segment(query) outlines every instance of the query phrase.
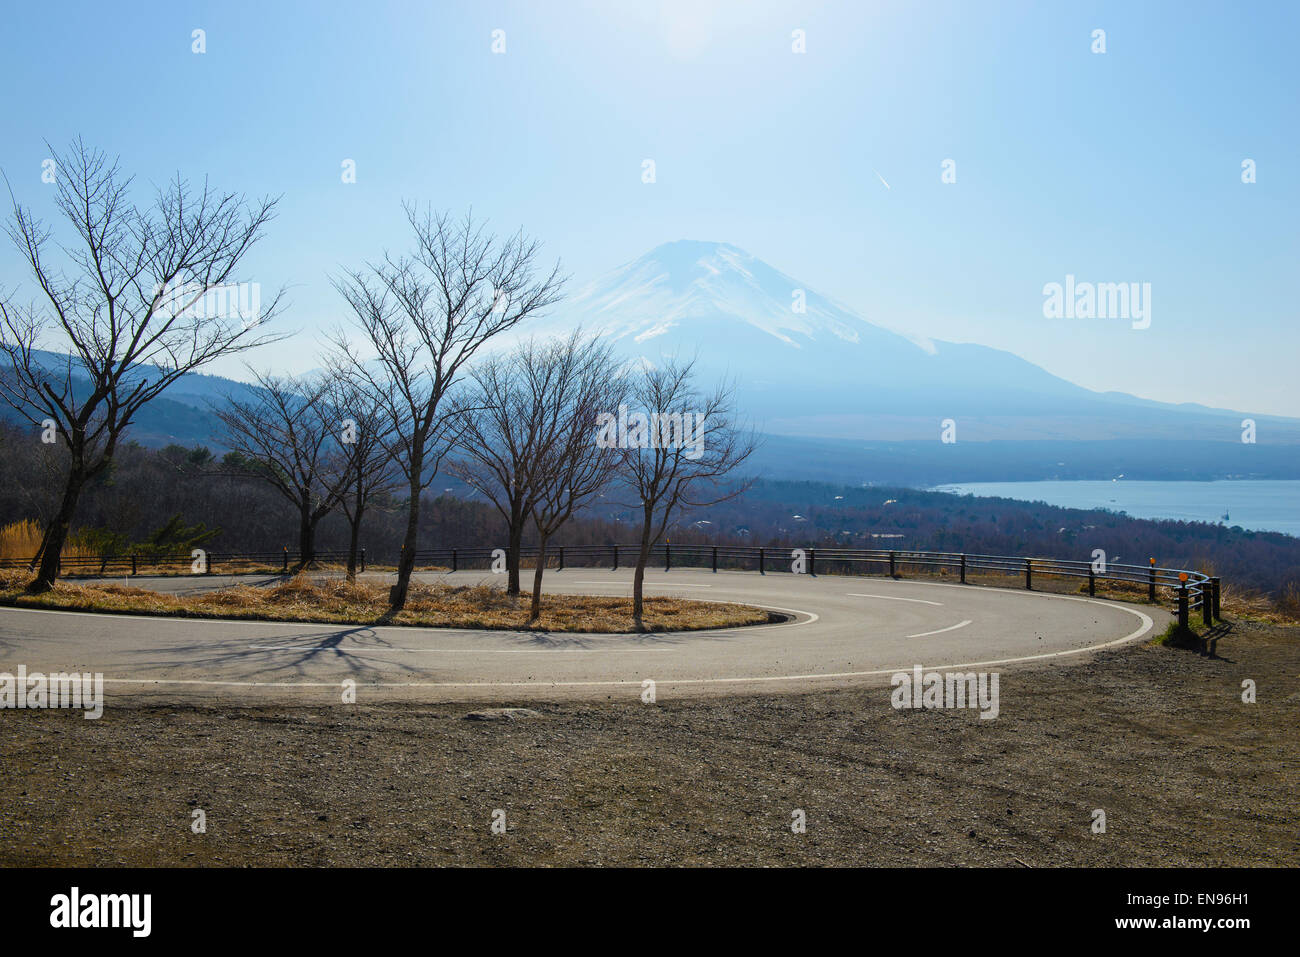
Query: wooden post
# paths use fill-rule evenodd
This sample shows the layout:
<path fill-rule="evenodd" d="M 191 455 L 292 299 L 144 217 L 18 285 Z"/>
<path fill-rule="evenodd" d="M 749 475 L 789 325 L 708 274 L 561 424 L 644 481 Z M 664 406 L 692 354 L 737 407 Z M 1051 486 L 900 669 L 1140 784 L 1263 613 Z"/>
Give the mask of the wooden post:
<path fill-rule="evenodd" d="M 811 548 L 808 550 L 809 560 L 809 575 L 816 576 L 815 561 L 815 549 Z"/>
<path fill-rule="evenodd" d="M 1177 593 L 1178 601 L 1178 624 L 1180 629 L 1185 630 L 1189 628 L 1188 609 L 1188 589 L 1184 580 L 1178 587 Z"/>
<path fill-rule="evenodd" d="M 287 546 L 283 546 L 283 563 L 282 572 L 287 574 L 288 564 L 288 555 Z"/>
<path fill-rule="evenodd" d="M 671 547 L 670 542 L 665 542 L 665 571 L 671 570 Z"/>
<path fill-rule="evenodd" d="M 131 557 L 132 567 L 132 575 L 137 574 L 137 557 L 136 553 L 132 553 Z"/>
<path fill-rule="evenodd" d="M 765 551 L 764 547 L 759 547 L 759 568 L 760 574 L 765 574 Z"/>
<path fill-rule="evenodd" d="M 364 546 L 360 550 L 359 558 L 360 562 L 360 572 L 364 573 L 366 569 L 366 552 Z"/>
<path fill-rule="evenodd" d="M 452 571 L 455 572 L 458 570 L 458 558 L 457 549 L 453 548 L 452 551 Z"/>
<path fill-rule="evenodd" d="M 718 550 L 716 545 L 712 547 L 712 570 L 715 574 L 717 571 L 717 566 Z"/>
<path fill-rule="evenodd" d="M 559 549 L 558 566 L 557 571 L 564 571 L 564 547 L 560 545 Z"/>
<path fill-rule="evenodd" d="M 895 553 L 892 551 L 889 552 L 889 574 L 891 578 L 896 577 L 896 570 Z"/>
<path fill-rule="evenodd" d="M 1212 603 L 1213 615 L 1216 620 L 1222 620 L 1220 610 L 1220 578 L 1216 577 L 1212 577 L 1210 581 L 1212 588 Z"/>
<path fill-rule="evenodd" d="M 1025 559 L 1025 588 L 1032 591 L 1032 561 L 1029 559 Z"/>
<path fill-rule="evenodd" d="M 1088 586 L 1089 590 L 1089 595 L 1095 597 L 1095 574 L 1091 567 L 1090 568 L 1088 576 L 1089 580 Z"/>
<path fill-rule="evenodd" d="M 960 579 L 961 583 L 966 584 L 967 556 L 963 553 L 960 557 Z"/>
<path fill-rule="evenodd" d="M 618 546 L 613 544 L 613 565 L 612 570 L 617 570 L 619 566 L 618 565 Z"/>
<path fill-rule="evenodd" d="M 1211 583 L 1205 580 L 1200 587 L 1200 591 L 1202 610 L 1202 617 L 1203 623 L 1207 628 L 1213 626 L 1213 613 L 1212 590 Z"/>
<path fill-rule="evenodd" d="M 1149 582 L 1148 595 L 1149 601 L 1156 602 L 1156 568 L 1155 570 L 1156 559 L 1153 557 L 1149 559 L 1150 568 L 1149 573 Z"/>

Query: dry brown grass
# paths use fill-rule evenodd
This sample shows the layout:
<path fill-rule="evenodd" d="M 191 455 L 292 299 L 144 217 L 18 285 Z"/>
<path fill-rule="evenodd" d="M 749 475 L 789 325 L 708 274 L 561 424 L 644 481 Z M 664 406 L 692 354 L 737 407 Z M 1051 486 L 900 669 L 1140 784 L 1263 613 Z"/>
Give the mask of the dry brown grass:
<path fill-rule="evenodd" d="M 303 574 L 269 587 L 243 585 L 195 596 L 174 596 L 126 585 L 57 583 L 51 591 L 35 595 L 26 593 L 29 576 L 24 572 L 0 572 L 0 604 L 95 612 L 351 624 L 391 624 L 416 626 L 569 632 L 618 633 L 634 631 L 629 598 L 543 594 L 540 619 L 532 624 L 528 622 L 529 596 L 509 597 L 503 590 L 484 585 L 466 586 L 412 583 L 406 608 L 394 618 L 388 619 L 388 586 L 337 578 L 315 579 Z M 694 630 L 767 623 L 770 613 L 750 606 L 655 597 L 645 599 L 644 627 L 649 631 Z"/>
<path fill-rule="evenodd" d="M 30 519 L 24 519 L 0 527 L 0 560 L 29 560 L 37 551 L 41 543 L 43 530 L 40 524 Z M 68 557 L 88 557 L 92 552 L 71 538 L 65 545 L 62 554 Z"/>

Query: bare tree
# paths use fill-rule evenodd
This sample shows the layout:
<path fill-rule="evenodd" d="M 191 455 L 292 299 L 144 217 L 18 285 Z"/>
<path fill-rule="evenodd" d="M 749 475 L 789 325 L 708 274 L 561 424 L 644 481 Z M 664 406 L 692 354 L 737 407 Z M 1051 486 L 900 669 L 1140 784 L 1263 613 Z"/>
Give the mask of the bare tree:
<path fill-rule="evenodd" d="M 57 210 L 76 234 L 76 243 L 50 245 L 51 231 L 15 200 L 7 231 L 33 275 L 40 293 L 29 305 L 0 295 L 0 350 L 8 360 L 7 374 L 0 377 L 0 396 L 28 421 L 67 444 L 69 459 L 61 500 L 44 533 L 33 591 L 52 586 L 82 489 L 110 465 L 121 437 L 138 411 L 180 377 L 220 357 L 278 339 L 255 331 L 280 310 L 280 291 L 263 305 L 257 285 L 227 285 L 272 216 L 276 200 L 263 199 L 250 205 L 239 195 L 215 192 L 206 182 L 196 192 L 180 175 L 157 190 L 152 206 L 138 207 L 130 202 L 131 178 L 120 173 L 117 162 L 77 140 L 66 154 L 55 156 Z M 52 363 L 40 351 L 47 333 L 55 333 L 55 345 L 70 350 L 65 358 Z M 238 287 L 237 298 L 252 308 L 232 308 L 214 302 Z"/>
<path fill-rule="evenodd" d="M 620 449 L 598 441 L 596 425 L 599 415 L 617 410 L 627 396 L 627 385 L 609 346 L 600 346 L 597 339 L 583 339 L 578 331 L 568 338 L 539 346 L 530 343 L 520 354 L 520 368 L 540 402 L 535 414 L 545 425 L 532 475 L 532 515 L 538 538 L 538 554 L 535 568 L 530 609 L 530 622 L 540 618 L 541 589 L 549 540 L 573 515 L 608 485 L 621 463 Z"/>
<path fill-rule="evenodd" d="M 638 556 L 634 575 L 633 614 L 636 630 L 643 630 L 643 594 L 644 574 L 652 547 L 659 542 L 675 517 L 687 508 L 712 505 L 737 496 L 752 484 L 752 479 L 728 480 L 757 448 L 756 435 L 737 426 L 732 389 L 723 383 L 707 394 L 694 386 L 694 363 L 669 360 L 658 367 L 643 367 L 636 375 L 629 395 L 630 413 L 626 407 L 601 414 L 599 443 L 619 448 L 621 478 L 637 501 L 628 504 L 640 509 L 642 517 Z"/>
<path fill-rule="evenodd" d="M 338 436 L 331 433 L 331 414 L 327 407 L 329 378 L 325 376 L 294 378 L 254 372 L 256 387 L 252 398 L 241 399 L 229 394 L 214 413 L 224 427 L 226 445 L 230 447 L 241 472 L 266 481 L 293 505 L 299 517 L 298 570 L 308 567 L 315 558 L 315 533 L 320 521 L 336 507 L 345 490 L 346 475 L 331 467 L 330 456 L 338 454 Z"/>
<path fill-rule="evenodd" d="M 472 383 L 461 400 L 461 433 L 447 471 L 483 495 L 505 519 L 507 526 L 507 595 L 520 594 L 520 556 L 522 537 L 532 505 L 532 474 L 542 436 L 542 420 L 535 416 L 536 402 L 519 371 L 518 353 L 491 355 L 470 369 Z"/>
<path fill-rule="evenodd" d="M 360 533 L 364 515 L 376 499 L 396 489 L 398 469 L 391 450 L 392 438 L 387 412 L 392 404 L 392 394 L 377 391 L 368 382 L 358 379 L 347 366 L 336 363 L 330 370 L 326 392 L 327 402 L 339 442 L 331 467 L 338 477 L 340 489 L 339 503 L 349 523 L 348 580 L 354 581 L 357 573 Z"/>
<path fill-rule="evenodd" d="M 486 357 L 470 369 L 472 385 L 460 398 L 462 428 L 453 459 L 447 470 L 484 496 L 507 522 L 507 594 L 520 594 L 520 556 L 522 537 L 533 508 L 540 464 L 568 426 L 562 394 L 572 385 L 564 379 L 574 373 L 579 348 L 594 349 L 594 344 L 580 344 L 581 334 L 576 332 L 564 343 L 553 342 L 541 345 L 530 339 L 511 351 Z"/>
<path fill-rule="evenodd" d="M 503 240 L 487 233 L 468 213 L 459 220 L 430 210 L 421 215 L 414 205 L 404 207 L 417 241 L 413 255 L 396 258 L 390 255 L 336 281 L 335 286 L 349 304 L 369 346 L 377 353 L 377 361 L 367 362 L 342 333 L 337 341 L 357 375 L 381 392 L 384 379 L 393 387 L 387 415 L 396 435 L 394 450 L 409 493 L 407 521 L 396 583 L 389 596 L 392 612 L 404 608 L 417 548 L 421 493 L 433 478 L 460 425 L 456 405 L 445 401 L 467 363 L 487 341 L 559 301 L 563 282 L 558 261 L 548 273 L 534 273 L 540 246 L 519 232 Z"/>

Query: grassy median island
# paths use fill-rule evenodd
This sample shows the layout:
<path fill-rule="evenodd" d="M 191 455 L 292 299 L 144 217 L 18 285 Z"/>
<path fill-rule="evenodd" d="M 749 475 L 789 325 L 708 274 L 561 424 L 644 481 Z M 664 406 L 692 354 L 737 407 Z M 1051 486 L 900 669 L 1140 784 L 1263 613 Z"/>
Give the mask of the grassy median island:
<path fill-rule="evenodd" d="M 542 595 L 540 620 L 528 624 L 529 594 L 512 598 L 501 589 L 484 585 L 462 586 L 412 582 L 405 610 L 388 619 L 388 583 L 348 582 L 341 578 L 312 578 L 304 573 L 267 587 L 241 585 L 193 596 L 168 595 L 133 586 L 58 582 L 48 593 L 27 594 L 28 574 L 0 573 L 0 605 L 124 614 L 373 625 L 380 624 L 433 627 L 566 632 L 618 633 L 634 631 L 631 597 Z M 650 631 L 694 630 L 762 624 L 773 620 L 767 611 L 749 606 L 649 596 L 644 601 L 644 627 Z"/>

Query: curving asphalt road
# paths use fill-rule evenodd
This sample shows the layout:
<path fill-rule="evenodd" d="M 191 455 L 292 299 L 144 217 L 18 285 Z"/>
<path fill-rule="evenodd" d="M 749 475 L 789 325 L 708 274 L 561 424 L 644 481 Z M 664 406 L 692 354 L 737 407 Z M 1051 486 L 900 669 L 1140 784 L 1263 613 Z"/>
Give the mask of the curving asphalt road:
<path fill-rule="evenodd" d="M 1088 598 L 920 581 L 680 569 L 647 572 L 647 594 L 747 603 L 793 615 L 787 623 L 723 630 L 645 635 L 588 635 L 152 618 L 0 608 L 0 670 L 103 672 L 106 696 L 144 696 L 165 700 L 217 699 L 242 703 L 338 703 L 345 678 L 356 682 L 358 700 L 512 700 L 640 696 L 644 679 L 655 680 L 657 695 L 802 690 L 865 682 L 887 684 L 890 675 L 919 664 L 928 669 L 960 665 L 1002 670 L 1035 662 L 1077 660 L 1091 651 L 1148 636 L 1169 619 L 1160 609 Z M 547 574 L 547 592 L 630 595 L 631 572 L 580 568 Z M 190 578 L 132 579 L 134 585 L 175 592 L 219 588 L 248 578 L 215 576 L 197 581 Z M 501 581 L 499 576 L 477 571 L 419 576 L 459 584 Z"/>

